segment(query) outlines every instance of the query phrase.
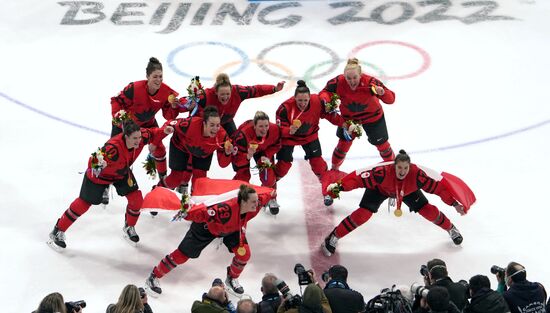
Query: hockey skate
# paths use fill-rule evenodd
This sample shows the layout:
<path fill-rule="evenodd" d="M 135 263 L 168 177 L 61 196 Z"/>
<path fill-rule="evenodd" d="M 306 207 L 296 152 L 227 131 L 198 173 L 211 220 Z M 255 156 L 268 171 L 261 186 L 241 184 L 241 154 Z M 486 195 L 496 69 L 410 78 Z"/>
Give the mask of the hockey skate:
<path fill-rule="evenodd" d="M 109 198 L 110 184 L 104 191 L 102 195 L 102 198 L 101 203 L 104 207 L 109 204 Z"/>
<path fill-rule="evenodd" d="M 146 285 L 145 289 L 148 294 L 155 298 L 157 298 L 162 292 L 159 281 L 157 277 L 155 277 L 154 273 L 151 273 L 149 277 L 146 279 L 145 284 Z"/>
<path fill-rule="evenodd" d="M 279 212 L 280 205 L 278 204 L 276 199 L 272 199 L 268 202 L 267 206 L 269 210 L 269 212 L 273 215 L 277 215 Z"/>
<path fill-rule="evenodd" d="M 462 243 L 463 239 L 462 235 L 456 227 L 453 224 L 450 230 L 448 230 L 448 232 L 452 240 L 455 245 L 459 245 Z"/>
<path fill-rule="evenodd" d="M 188 188 L 188 184 L 183 184 L 179 186 L 175 190 L 183 195 L 188 195 L 189 193 Z"/>
<path fill-rule="evenodd" d="M 325 206 L 329 206 L 333 204 L 334 200 L 333 199 L 330 195 L 326 195 L 325 197 L 324 195 L 324 204 Z"/>
<path fill-rule="evenodd" d="M 130 226 L 126 225 L 123 228 L 123 235 L 124 239 L 130 243 L 131 245 L 136 246 L 137 242 L 139 242 L 139 237 L 136 232 L 134 226 Z"/>
<path fill-rule="evenodd" d="M 230 277 L 229 272 L 230 267 L 227 267 L 227 277 L 225 281 L 225 285 L 227 286 L 228 293 L 229 292 L 240 298 L 244 292 L 244 288 L 239 283 L 237 278 L 234 278 Z"/>
<path fill-rule="evenodd" d="M 65 233 L 57 228 L 55 225 L 51 233 L 50 231 L 49 238 L 50 238 L 47 242 L 48 245 L 54 250 L 58 252 L 59 252 L 63 251 L 66 247 L 65 237 Z"/>
<path fill-rule="evenodd" d="M 337 238 L 334 231 L 332 231 L 325 239 L 321 245 L 321 248 L 324 255 L 328 257 L 334 254 L 338 240 L 338 236 Z"/>

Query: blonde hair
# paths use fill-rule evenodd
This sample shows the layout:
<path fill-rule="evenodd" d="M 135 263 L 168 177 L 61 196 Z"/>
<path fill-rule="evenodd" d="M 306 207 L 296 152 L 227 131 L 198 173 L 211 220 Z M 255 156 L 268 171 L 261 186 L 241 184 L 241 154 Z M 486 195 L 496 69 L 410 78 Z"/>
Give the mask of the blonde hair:
<path fill-rule="evenodd" d="M 265 120 L 269 121 L 269 117 L 265 112 L 261 111 L 257 111 L 254 116 L 253 121 L 254 125 L 256 125 L 259 120 Z"/>
<path fill-rule="evenodd" d="M 56 292 L 50 294 L 43 298 L 43 299 L 40 303 L 38 308 L 35 312 L 48 311 L 55 312 L 66 313 L 66 308 L 63 297 L 60 293 Z"/>
<path fill-rule="evenodd" d="M 360 75 L 362 73 L 360 63 L 359 65 L 359 60 L 356 58 L 349 58 L 345 67 L 344 71 L 355 69 L 358 69 Z"/>
<path fill-rule="evenodd" d="M 138 289 L 135 285 L 129 284 L 123 289 L 119 297 L 118 301 L 115 305 L 114 313 L 135 313 L 136 311 L 140 311 L 144 308 L 143 304 L 141 300 L 140 293 Z"/>
<path fill-rule="evenodd" d="M 229 77 L 226 73 L 221 73 L 216 76 L 215 87 L 216 91 L 220 88 L 218 87 L 223 87 L 227 86 L 231 87 L 231 85 Z"/>

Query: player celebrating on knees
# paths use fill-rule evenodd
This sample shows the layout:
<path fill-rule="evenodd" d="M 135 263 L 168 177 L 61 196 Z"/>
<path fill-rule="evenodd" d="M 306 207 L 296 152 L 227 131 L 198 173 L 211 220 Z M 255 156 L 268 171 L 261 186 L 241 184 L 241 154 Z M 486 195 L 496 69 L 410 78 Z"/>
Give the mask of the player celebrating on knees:
<path fill-rule="evenodd" d="M 143 199 L 132 171 L 132 165 L 146 144 L 152 144 L 156 145 L 168 134 L 173 132 L 173 128 L 169 126 L 162 129 L 156 128 L 140 128 L 134 121 L 130 120 L 123 123 L 123 132 L 109 139 L 102 148 L 92 154 L 88 163 L 88 168 L 85 173 L 79 197 L 72 202 L 69 207 L 58 220 L 50 234 L 50 246 L 57 250 L 66 248 L 65 233 L 72 224 L 89 209 L 92 204 L 96 205 L 101 203 L 103 191 L 112 183 L 120 196 L 125 196 L 128 200 L 125 217 L 125 224 L 123 230 L 125 238 L 135 243 L 140 240 L 134 228 L 140 215 L 140 210 Z"/>
<path fill-rule="evenodd" d="M 330 184 L 327 188 L 327 193 L 334 198 L 342 191 L 348 191 L 358 188 L 365 188 L 364 194 L 357 210 L 343 219 L 325 239 L 322 245 L 322 250 L 328 257 L 335 252 L 337 241 L 370 219 L 373 214 L 377 212 L 380 205 L 389 197 L 395 199 L 396 205 L 395 216 L 401 216 L 401 203 L 404 202 L 408 206 L 410 211 L 418 213 L 423 217 L 448 232 L 454 244 L 458 245 L 462 243 L 463 238 L 458 230 L 445 215 L 435 206 L 430 204 L 420 189 L 439 196 L 443 202 L 455 208 L 463 216 L 475 201 L 475 196 L 468 186 L 458 178 L 448 173 L 440 174 L 429 169 L 411 163 L 409 155 L 401 149 L 394 161 L 377 164 L 369 168 L 355 171 L 342 178 L 340 182 Z"/>
<path fill-rule="evenodd" d="M 137 123 L 138 126 L 144 128 L 159 127 L 155 116 L 158 111 L 162 110 L 163 117 L 167 120 L 175 119 L 180 112 L 184 112 L 188 110 L 185 106 L 180 104 L 177 100 L 178 93 L 163 83 L 163 69 L 161 64 L 158 59 L 151 57 L 146 68 L 146 80 L 137 81 L 129 84 L 115 97 L 111 97 L 111 109 L 113 119 L 111 137 L 120 134 L 122 131 L 120 123 L 121 115 L 126 115 Z M 167 170 L 165 146 L 160 142 L 152 150 L 151 155 L 155 161 L 155 166 L 161 180 L 166 174 Z M 108 204 L 108 192 L 103 199 L 104 204 Z"/>
<path fill-rule="evenodd" d="M 203 117 L 196 116 L 187 118 L 181 118 L 165 122 L 174 127 L 174 133 L 170 142 L 170 151 L 169 166 L 171 170 L 170 174 L 165 179 L 160 181 L 158 185 L 172 189 L 179 186 L 178 191 L 183 194 L 188 194 L 188 184 L 193 176 L 193 181 L 198 178 L 205 177 L 207 172 L 210 168 L 214 152 L 217 152 L 218 163 L 222 167 L 228 166 L 231 161 L 231 155 L 234 150 L 232 145 L 226 133 L 220 126 L 220 117 L 216 108 L 211 105 L 204 110 Z"/>
<path fill-rule="evenodd" d="M 343 73 L 328 81 L 324 89 L 320 92 L 320 96 L 328 103 L 333 97 L 338 97 L 341 102 L 340 110 L 343 118 L 351 125 L 353 125 L 354 135 L 348 136 L 342 127 L 338 129 L 336 134 L 339 139 L 339 141 L 333 152 L 332 161 L 332 169 L 338 170 L 351 146 L 354 139 L 362 134 L 360 127 L 362 127 L 368 136 L 368 141 L 373 145 L 375 145 L 384 161 L 391 161 L 394 157 L 393 151 L 388 141 L 388 133 L 384 116 L 384 112 L 378 100 L 381 100 L 387 104 L 392 104 L 395 100 L 395 94 L 377 79 L 362 73 L 358 59 L 354 58 L 348 61 Z"/>
<path fill-rule="evenodd" d="M 221 124 L 230 137 L 236 130 L 234 118 L 239 107 L 243 101 L 247 99 L 260 97 L 272 94 L 281 90 L 284 86 L 285 82 L 283 81 L 279 82 L 276 86 L 272 85 L 256 85 L 250 86 L 232 85 L 227 74 L 221 73 L 217 75 L 214 87 L 205 89 L 205 92 L 198 105 L 203 108 L 207 106 L 215 106 L 218 110 L 221 120 Z"/>
<path fill-rule="evenodd" d="M 276 188 L 276 176 L 274 170 L 275 166 L 274 155 L 278 152 L 281 147 L 281 131 L 280 127 L 273 123 L 269 123 L 269 117 L 265 112 L 257 111 L 253 120 L 245 121 L 232 136 L 233 142 L 237 150 L 236 154 L 232 158 L 232 165 L 236 173 L 233 179 L 249 182 L 251 177 L 250 168 L 250 160 L 254 158 L 262 186 Z M 271 214 L 276 215 L 279 211 L 279 205 L 274 197 L 269 201 L 268 206 Z"/>
<path fill-rule="evenodd" d="M 225 284 L 238 294 L 243 294 L 244 288 L 239 284 L 238 279 L 250 257 L 251 253 L 246 237 L 246 227 L 248 222 L 257 215 L 260 209 L 270 200 L 273 190 L 269 188 L 257 187 L 258 191 L 246 184 L 242 184 L 238 190 L 223 194 L 227 197 L 216 204 L 210 205 L 202 204 L 193 206 L 184 216 L 186 220 L 192 221 L 190 228 L 176 250 L 164 257 L 154 269 L 146 281 L 146 285 L 154 296 L 163 293 L 158 280 L 177 266 L 184 263 L 190 258 L 197 258 L 205 247 L 217 238 L 222 238 L 224 244 L 234 256 L 230 266 L 227 267 L 227 276 Z"/>
<path fill-rule="evenodd" d="M 276 174 L 278 179 L 284 177 L 292 167 L 294 147 L 300 145 L 305 152 L 305 159 L 308 160 L 312 170 L 319 179 L 327 170 L 327 165 L 322 156 L 321 146 L 318 137 L 320 119 L 324 118 L 334 125 L 347 128 L 347 125 L 342 117 L 333 110 L 328 110 L 324 103 L 319 96 L 315 94 L 311 94 L 309 89 L 303 80 L 298 80 L 294 97 L 290 98 L 280 105 L 277 111 L 277 120 L 283 132 L 282 147 L 277 156 Z"/>

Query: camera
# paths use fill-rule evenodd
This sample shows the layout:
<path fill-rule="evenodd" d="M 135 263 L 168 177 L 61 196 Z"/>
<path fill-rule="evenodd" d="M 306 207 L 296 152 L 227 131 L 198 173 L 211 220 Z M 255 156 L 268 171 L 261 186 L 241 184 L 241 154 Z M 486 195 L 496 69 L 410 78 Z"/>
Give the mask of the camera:
<path fill-rule="evenodd" d="M 367 313 L 387 313 L 408 312 L 412 312 L 411 303 L 402 295 L 400 291 L 395 289 L 395 284 L 392 288 L 388 288 L 382 289 L 380 294 L 376 296 L 372 299 L 368 301 L 365 308 Z"/>
<path fill-rule="evenodd" d="M 330 275 L 328 271 L 326 271 L 322 273 L 321 278 L 323 282 L 328 283 L 330 279 Z"/>
<path fill-rule="evenodd" d="M 67 312 L 72 313 L 73 311 L 77 311 L 81 308 L 85 308 L 86 306 L 86 302 L 83 300 L 78 300 L 80 301 L 75 301 L 65 302 L 65 304 Z"/>
<path fill-rule="evenodd" d="M 420 274 L 425 277 L 428 277 L 429 273 L 429 271 L 427 265 L 421 265 L 420 270 Z"/>
<path fill-rule="evenodd" d="M 274 283 L 278 289 L 281 293 L 283 298 L 286 300 L 285 306 L 285 310 L 298 307 L 302 302 L 302 298 L 298 295 L 292 295 L 288 286 L 283 280 L 277 279 Z"/>
<path fill-rule="evenodd" d="M 310 276 L 308 272 L 302 264 L 298 263 L 297 263 L 294 268 L 294 272 L 298 275 L 298 281 L 299 285 L 307 285 L 311 283 L 312 283 L 311 277 Z"/>
<path fill-rule="evenodd" d="M 143 289 L 145 288 L 139 287 L 138 290 L 139 290 L 140 298 L 143 299 L 145 298 L 146 294 L 145 290 Z"/>
<path fill-rule="evenodd" d="M 427 295 L 429 291 L 429 289 L 425 286 L 415 282 L 415 283 L 412 284 L 410 289 L 411 291 L 415 296 L 419 296 L 425 298 Z"/>
<path fill-rule="evenodd" d="M 491 273 L 497 275 L 499 275 L 503 277 L 505 274 L 505 269 L 500 267 L 496 265 L 493 265 L 490 269 Z"/>

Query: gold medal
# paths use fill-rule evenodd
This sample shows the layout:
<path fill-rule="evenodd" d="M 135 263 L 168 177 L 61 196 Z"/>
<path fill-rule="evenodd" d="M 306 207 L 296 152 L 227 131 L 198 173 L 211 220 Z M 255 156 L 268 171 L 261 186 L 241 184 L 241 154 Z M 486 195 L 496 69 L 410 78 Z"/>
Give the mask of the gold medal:
<path fill-rule="evenodd" d="M 394 215 L 397 217 L 401 217 L 402 215 L 402 210 L 399 208 L 394 211 Z"/>
<path fill-rule="evenodd" d="M 246 249 L 242 246 L 240 246 L 237 250 L 237 254 L 240 256 L 244 256 L 246 253 Z"/>
<path fill-rule="evenodd" d="M 134 183 L 131 177 L 129 175 L 127 182 L 129 187 L 131 187 L 135 184 Z"/>

